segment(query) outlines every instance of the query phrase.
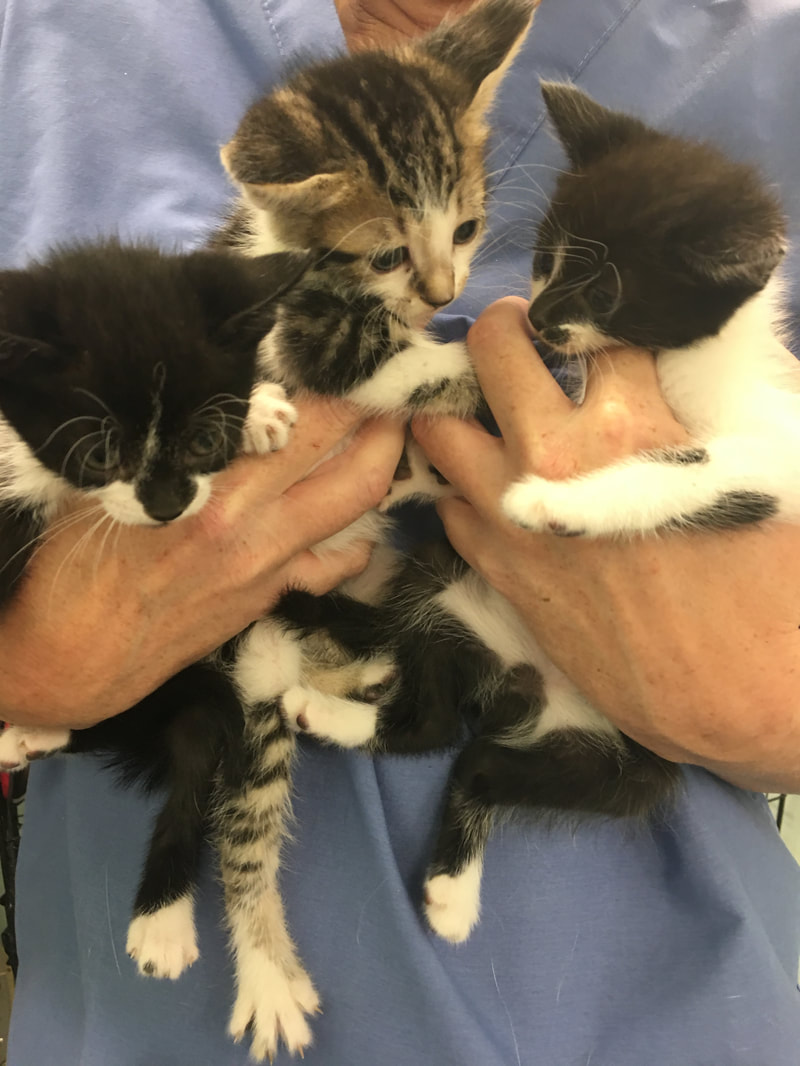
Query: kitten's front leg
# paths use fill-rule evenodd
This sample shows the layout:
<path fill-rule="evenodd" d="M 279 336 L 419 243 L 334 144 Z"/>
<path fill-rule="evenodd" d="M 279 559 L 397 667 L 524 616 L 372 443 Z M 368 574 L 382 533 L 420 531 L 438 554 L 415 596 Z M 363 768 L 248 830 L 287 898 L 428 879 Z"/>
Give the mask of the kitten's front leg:
<path fill-rule="evenodd" d="M 23 727 L 8 725 L 0 735 L 0 769 L 11 772 L 24 769 L 32 761 L 53 754 L 66 748 L 71 741 L 71 731 L 64 728 L 43 728 Z"/>
<path fill-rule="evenodd" d="M 418 333 L 413 341 L 386 360 L 368 380 L 348 393 L 347 399 L 368 410 L 377 412 L 420 411 L 444 413 L 465 416 L 474 413 L 480 401 L 481 393 L 465 344 L 459 341 L 440 344 L 423 333 Z"/>
<path fill-rule="evenodd" d="M 672 528 L 725 529 L 775 516 L 781 506 L 783 491 L 798 479 L 787 471 L 787 456 L 770 440 L 731 437 L 712 441 L 708 445 L 666 449 L 641 455 L 575 478 L 555 482 L 532 474 L 511 486 L 502 499 L 503 510 L 514 523 L 536 532 L 548 532 L 563 536 L 600 536 L 641 533 Z"/>
<path fill-rule="evenodd" d="M 242 435 L 242 451 L 252 454 L 264 454 L 282 449 L 287 444 L 291 430 L 297 419 L 297 410 L 286 398 L 286 392 L 281 385 L 269 382 L 260 382 L 253 389 L 250 396 L 248 412 Z"/>

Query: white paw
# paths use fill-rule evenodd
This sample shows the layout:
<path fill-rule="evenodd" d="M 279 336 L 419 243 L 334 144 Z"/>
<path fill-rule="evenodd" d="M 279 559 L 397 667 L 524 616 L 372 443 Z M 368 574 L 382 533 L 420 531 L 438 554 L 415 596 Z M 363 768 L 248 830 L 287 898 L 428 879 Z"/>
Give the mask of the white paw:
<path fill-rule="evenodd" d="M 279 1043 L 283 1041 L 290 1053 L 301 1053 L 312 1043 L 312 1035 L 305 1016 L 318 1013 L 320 1008 L 318 995 L 308 975 L 300 968 L 290 976 L 263 951 L 248 950 L 244 958 L 240 952 L 238 959 L 238 991 L 228 1030 L 234 1041 L 240 1042 L 248 1031 L 251 1035 L 250 1056 L 257 1061 L 272 1060 L 277 1052 Z"/>
<path fill-rule="evenodd" d="M 297 419 L 297 409 L 286 400 L 286 393 L 282 386 L 273 383 L 263 382 L 255 386 L 250 397 L 247 419 L 243 429 L 242 450 L 247 453 L 263 454 L 282 449 L 288 442 L 291 430 Z"/>
<path fill-rule="evenodd" d="M 289 728 L 298 733 L 307 733 L 319 739 L 329 741 L 348 748 L 361 746 L 369 741 L 375 734 L 378 710 L 374 705 L 344 698 L 326 695 L 315 690 L 294 686 L 286 691 L 281 700 L 283 714 Z"/>
<path fill-rule="evenodd" d="M 136 961 L 140 974 L 147 976 L 175 979 L 199 957 L 193 915 L 192 897 L 185 896 L 153 913 L 134 917 L 129 927 L 126 951 Z"/>
<path fill-rule="evenodd" d="M 29 762 L 64 748 L 70 741 L 70 731 L 66 729 L 40 729 L 9 726 L 0 735 L 0 769 L 7 771 L 21 770 L 27 766 Z"/>
<path fill-rule="evenodd" d="M 408 438 L 401 461 L 386 495 L 379 505 L 379 511 L 385 512 L 400 504 L 413 499 L 430 501 L 455 495 L 456 491 L 432 465 L 421 448 L 413 439 Z"/>
<path fill-rule="evenodd" d="M 585 516 L 573 513 L 565 496 L 563 485 L 534 476 L 530 476 L 510 486 L 502 498 L 502 508 L 507 517 L 517 525 L 535 532 L 545 532 L 568 537 L 585 535 L 588 531 Z"/>
<path fill-rule="evenodd" d="M 472 862 L 458 875 L 439 874 L 427 879 L 424 891 L 425 913 L 431 928 L 441 937 L 453 943 L 459 943 L 466 940 L 480 917 L 480 886 L 482 867 L 481 862 Z"/>

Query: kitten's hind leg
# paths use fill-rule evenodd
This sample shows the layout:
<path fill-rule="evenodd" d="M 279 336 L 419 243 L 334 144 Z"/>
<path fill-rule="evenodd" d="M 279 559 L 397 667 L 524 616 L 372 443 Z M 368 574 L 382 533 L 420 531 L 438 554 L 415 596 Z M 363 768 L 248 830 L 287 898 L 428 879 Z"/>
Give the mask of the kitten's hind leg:
<path fill-rule="evenodd" d="M 515 810 L 540 814 L 643 818 L 668 805 L 679 785 L 680 768 L 658 757 L 625 736 L 574 729 L 558 729 L 547 733 L 530 747 L 508 747 L 488 738 L 478 738 L 467 745 L 454 766 L 445 813 L 425 890 L 426 914 L 434 931 L 455 943 L 467 938 L 479 915 L 480 880 L 485 845 L 497 812 Z"/>
<path fill-rule="evenodd" d="M 193 915 L 193 891 L 207 825 L 209 803 L 221 759 L 234 762 L 243 742 L 243 711 L 229 679 L 209 665 L 199 664 L 182 671 L 148 698 L 148 711 L 154 711 L 161 702 L 165 719 L 177 705 L 180 709 L 170 716 L 161 741 L 164 753 L 167 795 L 153 831 L 128 933 L 127 950 L 143 975 L 175 979 L 199 957 Z"/>
<path fill-rule="evenodd" d="M 466 941 L 480 916 L 480 889 L 485 848 L 493 825 L 494 807 L 486 793 L 486 775 L 495 745 L 485 739 L 479 738 L 468 743 L 457 759 L 451 775 L 447 799 L 432 862 L 429 868 L 424 889 L 424 910 L 431 928 L 440 936 L 454 943 Z"/>
<path fill-rule="evenodd" d="M 0 770 L 12 772 L 24 769 L 30 762 L 66 749 L 70 745 L 71 731 L 64 728 L 39 728 L 8 725 L 0 735 Z"/>
<path fill-rule="evenodd" d="M 252 707 L 247 719 L 248 765 L 238 784 L 231 776 L 215 816 L 216 835 L 235 960 L 236 996 L 228 1033 L 238 1042 L 251 1033 L 251 1057 L 258 1061 L 275 1057 L 281 1039 L 292 1052 L 302 1052 L 313 1040 L 306 1016 L 320 1010 L 317 993 L 297 954 L 287 928 L 278 882 L 280 856 L 290 804 L 290 773 L 295 744 L 292 734 L 286 729 L 275 702 Z"/>

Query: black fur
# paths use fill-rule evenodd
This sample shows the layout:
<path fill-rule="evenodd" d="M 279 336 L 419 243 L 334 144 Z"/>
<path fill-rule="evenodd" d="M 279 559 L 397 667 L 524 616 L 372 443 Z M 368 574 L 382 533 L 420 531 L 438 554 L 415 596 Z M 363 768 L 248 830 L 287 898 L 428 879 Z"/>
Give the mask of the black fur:
<path fill-rule="evenodd" d="M 428 874 L 457 874 L 482 852 L 497 817 L 517 811 L 542 818 L 591 815 L 646 818 L 668 805 L 678 785 L 680 770 L 624 736 L 563 729 L 534 738 L 535 726 L 549 699 L 541 675 L 532 665 L 522 662 L 510 668 L 436 598 L 467 573 L 466 565 L 447 544 L 426 545 L 407 558 L 380 606 L 372 607 L 335 593 L 319 599 L 298 591 L 284 598 L 278 610 L 283 623 L 304 634 L 322 627 L 357 659 L 380 652 L 391 656 L 397 668 L 392 682 L 374 701 L 380 706 L 376 731 L 367 748 L 375 752 L 413 754 L 463 744 L 466 722 L 472 734 L 454 764 L 438 837 Z"/>
<path fill-rule="evenodd" d="M 564 344 L 563 327 L 569 323 L 589 323 L 611 340 L 652 349 L 680 348 L 714 335 L 740 305 L 763 287 L 786 250 L 785 221 L 780 206 L 754 168 L 730 161 L 715 148 L 651 129 L 635 118 L 605 108 L 572 86 L 543 82 L 542 90 L 546 106 L 574 169 L 559 175 L 551 207 L 539 227 L 533 278 L 549 277 L 552 253 L 562 247 L 568 251 L 559 271 L 531 305 L 529 319 L 550 344 Z"/>
<path fill-rule="evenodd" d="M 156 419 L 159 443 L 137 495 L 144 509 L 155 520 L 178 518 L 193 496 L 189 474 L 219 471 L 237 454 L 250 393 L 256 380 L 256 346 L 273 321 L 273 302 L 308 264 L 305 256 L 283 255 L 248 260 L 208 250 L 183 256 L 165 254 L 150 246 L 128 247 L 110 243 L 64 249 L 28 269 L 0 273 L 0 411 L 31 454 L 27 465 L 40 465 L 42 479 L 65 499 L 113 481 L 132 480 L 140 471 L 143 440 Z M 73 731 L 65 751 L 103 754 L 125 784 L 166 790 L 165 802 L 155 826 L 135 904 L 135 914 L 148 914 L 186 894 L 194 880 L 212 792 L 239 783 L 248 765 L 242 741 L 243 714 L 238 695 L 224 671 L 208 661 L 186 668 L 134 707 L 89 729 Z M 49 516 L 49 496 L 24 496 L 15 488 L 13 459 L 8 451 L 0 457 L 5 464 L 4 499 L 0 505 L 0 605 L 10 600 Z M 187 445 L 194 433 L 214 428 L 204 407 L 227 402 L 232 415 L 206 455 L 196 456 Z M 104 470 L 86 464 L 87 448 L 96 448 L 97 436 L 86 431 L 100 422 L 113 426 L 117 459 Z"/>

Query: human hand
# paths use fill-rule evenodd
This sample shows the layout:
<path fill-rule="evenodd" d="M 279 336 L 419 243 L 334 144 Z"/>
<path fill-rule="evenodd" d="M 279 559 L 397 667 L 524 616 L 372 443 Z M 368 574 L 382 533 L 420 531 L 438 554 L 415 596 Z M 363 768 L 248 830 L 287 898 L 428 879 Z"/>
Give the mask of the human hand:
<path fill-rule="evenodd" d="M 480 380 L 504 438 L 500 441 L 474 425 L 451 420 L 415 421 L 414 432 L 433 463 L 465 498 L 443 501 L 439 508 L 452 542 L 465 559 L 508 599 L 553 660 L 624 732 L 669 759 L 700 763 L 747 787 L 794 792 L 800 785 L 800 722 L 796 678 L 800 663 L 795 586 L 800 576 L 800 529 L 786 525 L 748 527 L 729 533 L 672 534 L 624 541 L 568 539 L 531 533 L 511 525 L 499 506 L 507 485 L 526 473 L 561 479 L 605 465 L 637 451 L 683 443 L 687 437 L 659 393 L 654 358 L 645 352 L 616 350 L 599 357 L 580 409 L 567 400 L 533 350 L 524 301 L 509 299 L 493 304 L 475 323 L 468 339 Z"/>
<path fill-rule="evenodd" d="M 447 13 L 460 14 L 473 5 L 476 0 L 335 0 L 335 4 L 348 46 L 352 51 L 394 46 L 437 27 Z"/>
<path fill-rule="evenodd" d="M 402 449 L 403 429 L 387 419 L 366 422 L 346 450 L 309 473 L 329 451 L 352 433 L 361 417 L 346 404 L 308 398 L 298 403 L 299 419 L 287 448 L 266 457 L 242 457 L 215 479 L 212 498 L 197 515 L 160 528 L 118 526 L 104 539 L 106 525 L 91 533 L 98 511 L 57 528 L 34 555 L 17 593 L 0 618 L 0 717 L 18 724 L 86 726 L 131 706 L 180 669 L 203 656 L 267 611 L 287 585 L 300 585 L 320 593 L 359 571 L 368 560 L 369 546 L 360 543 L 344 551 L 319 556 L 307 549 L 348 525 L 383 498 Z"/>

